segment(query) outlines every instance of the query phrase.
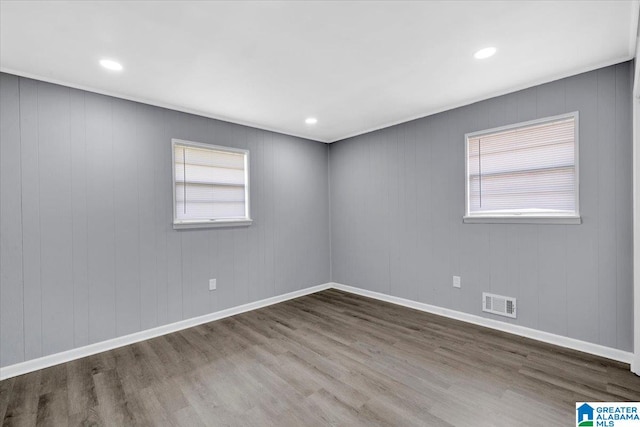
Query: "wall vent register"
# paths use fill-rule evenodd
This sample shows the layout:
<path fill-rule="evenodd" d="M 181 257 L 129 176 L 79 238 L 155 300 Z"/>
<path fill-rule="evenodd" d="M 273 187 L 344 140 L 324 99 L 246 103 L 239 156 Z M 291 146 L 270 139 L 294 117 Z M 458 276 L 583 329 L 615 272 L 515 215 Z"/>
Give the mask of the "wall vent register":
<path fill-rule="evenodd" d="M 517 313 L 516 310 L 516 298 L 487 293 L 482 293 L 483 303 L 483 311 L 507 317 L 516 318 Z"/>

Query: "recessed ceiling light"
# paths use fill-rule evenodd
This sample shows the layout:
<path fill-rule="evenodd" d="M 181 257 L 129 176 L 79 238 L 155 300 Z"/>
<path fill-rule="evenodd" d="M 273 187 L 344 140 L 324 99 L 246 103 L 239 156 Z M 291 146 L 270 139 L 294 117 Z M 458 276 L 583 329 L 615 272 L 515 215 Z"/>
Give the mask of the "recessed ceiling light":
<path fill-rule="evenodd" d="M 103 59 L 99 61 L 101 66 L 107 69 L 114 71 L 120 71 L 124 68 L 123 67 L 120 63 L 113 60 L 105 59 Z"/>
<path fill-rule="evenodd" d="M 488 47 L 477 51 L 473 56 L 477 59 L 484 59 L 488 58 L 492 56 L 496 53 L 497 49 L 494 47 Z"/>
<path fill-rule="evenodd" d="M 312 125 L 317 123 L 317 119 L 314 117 L 307 117 L 305 121 L 306 124 Z"/>

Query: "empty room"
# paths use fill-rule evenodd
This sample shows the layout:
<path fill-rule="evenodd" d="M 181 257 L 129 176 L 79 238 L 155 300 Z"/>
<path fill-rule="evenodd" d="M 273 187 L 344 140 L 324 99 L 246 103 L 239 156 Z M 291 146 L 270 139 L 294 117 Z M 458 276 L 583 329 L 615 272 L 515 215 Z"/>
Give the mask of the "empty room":
<path fill-rule="evenodd" d="M 0 424 L 4 426 L 640 426 L 640 67 L 637 61 L 640 1 L 0 1 Z"/>

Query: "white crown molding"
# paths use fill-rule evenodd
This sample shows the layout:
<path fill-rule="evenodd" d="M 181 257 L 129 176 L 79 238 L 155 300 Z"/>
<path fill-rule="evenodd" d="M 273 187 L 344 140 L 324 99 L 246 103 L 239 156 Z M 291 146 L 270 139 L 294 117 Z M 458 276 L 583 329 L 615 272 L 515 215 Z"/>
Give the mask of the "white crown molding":
<path fill-rule="evenodd" d="M 158 107 L 249 127 L 304 139 L 310 141 L 328 144 L 352 138 L 405 123 L 498 97 L 580 74 L 628 61 L 634 58 L 634 54 L 630 54 L 623 57 L 586 66 L 570 72 L 556 74 L 531 81 L 525 84 L 513 86 L 500 90 L 491 92 L 444 106 L 423 111 L 423 112 L 379 125 L 348 133 L 338 137 L 328 138 L 321 138 L 306 136 L 267 126 L 213 114 L 198 110 L 167 103 L 159 102 L 140 97 L 130 96 L 120 93 L 102 90 L 24 71 L 4 67 L 0 67 L 1 72 L 81 90 Z"/>
<path fill-rule="evenodd" d="M 366 290 L 333 282 L 330 286 L 336 289 L 355 294 L 399 305 L 426 312 L 505 332 L 579 351 L 626 363 L 633 363 L 633 353 L 575 339 L 525 327 L 478 316 L 415 301 Z"/>
<path fill-rule="evenodd" d="M 463 107 L 494 98 L 549 83 L 566 78 L 625 62 L 633 59 L 635 57 L 631 54 L 614 60 L 601 62 L 594 65 L 586 66 L 570 72 L 556 74 L 548 77 L 538 79 L 519 85 L 513 86 L 500 90 L 491 92 L 455 103 L 448 104 L 442 107 L 431 109 L 424 112 L 380 125 L 371 127 L 360 131 L 353 132 L 338 138 L 333 138 L 327 141 L 329 144 L 352 138 L 398 125 L 412 121 L 424 118 L 448 111 Z"/>
<path fill-rule="evenodd" d="M 217 120 L 248 127 L 290 136 L 303 139 L 314 142 L 330 143 L 328 140 L 303 135 L 289 132 L 284 130 L 246 121 L 234 119 L 226 116 L 213 114 L 199 110 L 164 102 L 151 100 L 143 97 L 131 96 L 121 93 L 115 91 L 103 90 L 84 85 L 74 83 L 64 80 L 42 75 L 0 66 L 0 72 L 9 74 L 75 89 L 139 103 L 198 116 Z"/>

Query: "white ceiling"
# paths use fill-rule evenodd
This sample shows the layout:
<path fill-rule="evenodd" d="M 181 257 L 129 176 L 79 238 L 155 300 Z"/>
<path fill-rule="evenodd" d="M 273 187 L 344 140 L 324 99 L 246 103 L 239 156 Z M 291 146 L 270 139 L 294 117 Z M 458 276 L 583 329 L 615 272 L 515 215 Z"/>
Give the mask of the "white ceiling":
<path fill-rule="evenodd" d="M 533 85 L 631 59 L 635 51 L 638 11 L 638 1 L 559 1 L 303 2 L 256 2 L 124 1 L 14 2 L 2 1 L 0 8 L 0 70 L 13 73 L 321 141 L 330 142 Z M 103 57 L 118 59 L 126 68 L 120 73 L 105 71 L 97 63 Z M 492 45 L 499 49 L 495 56 L 482 62 L 473 58 L 475 50 Z M 318 123 L 311 127 L 303 122 L 308 115 L 318 117 Z"/>

